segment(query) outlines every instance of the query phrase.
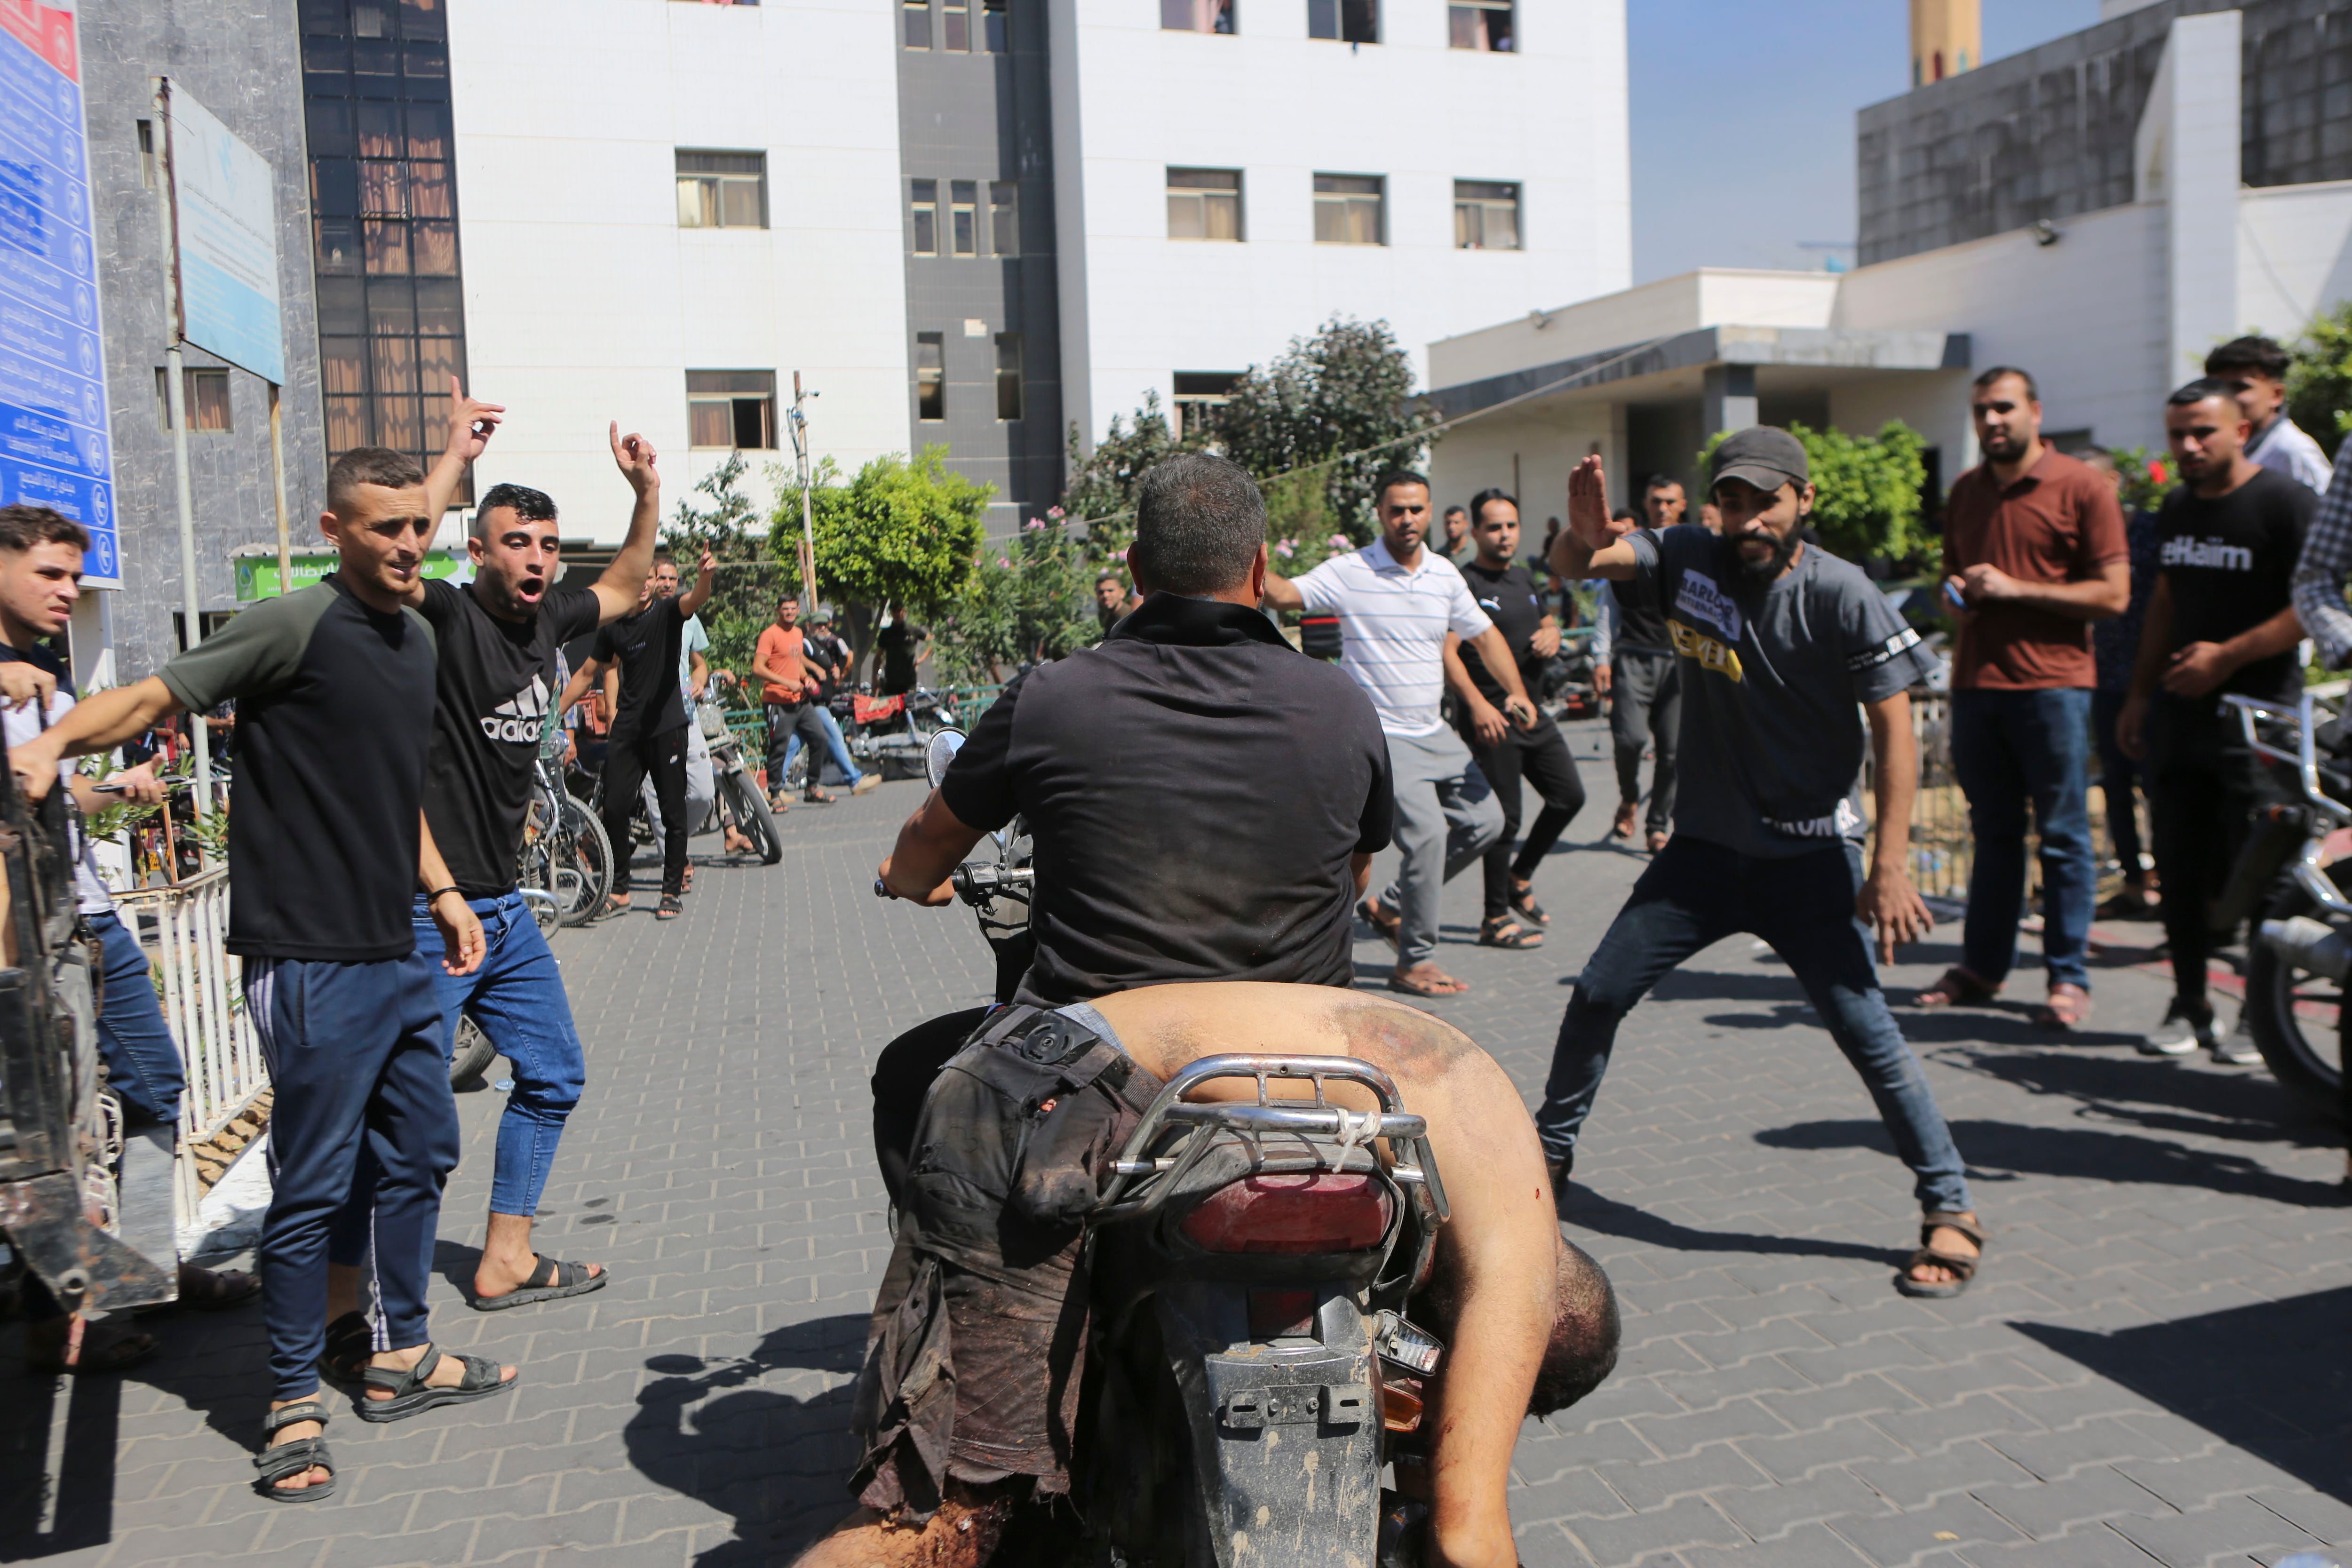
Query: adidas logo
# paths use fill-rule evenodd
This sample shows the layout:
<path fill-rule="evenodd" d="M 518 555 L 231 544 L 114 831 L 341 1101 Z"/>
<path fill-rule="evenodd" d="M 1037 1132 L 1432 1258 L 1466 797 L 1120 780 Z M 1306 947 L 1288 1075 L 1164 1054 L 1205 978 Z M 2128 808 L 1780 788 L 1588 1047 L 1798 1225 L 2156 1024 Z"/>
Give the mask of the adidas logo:
<path fill-rule="evenodd" d="M 536 743 L 541 735 L 551 698 L 542 677 L 534 674 L 530 686 L 478 721 L 486 738 L 513 743 Z"/>

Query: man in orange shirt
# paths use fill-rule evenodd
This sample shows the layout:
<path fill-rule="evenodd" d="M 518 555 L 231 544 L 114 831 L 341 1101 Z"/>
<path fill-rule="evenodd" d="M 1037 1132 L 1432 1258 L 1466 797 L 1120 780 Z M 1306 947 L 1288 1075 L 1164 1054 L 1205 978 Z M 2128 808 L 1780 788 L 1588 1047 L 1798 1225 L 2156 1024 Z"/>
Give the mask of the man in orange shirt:
<path fill-rule="evenodd" d="M 1922 1007 L 1989 1002 L 2012 967 L 2024 894 L 2027 806 L 2039 828 L 2044 898 L 2043 955 L 2048 992 L 2036 1021 L 2066 1029 L 2088 1019 L 2090 1001 L 2084 956 L 2095 895 L 2096 866 L 2087 812 L 2089 711 L 2095 672 L 2088 623 L 2122 614 L 2129 598 L 2128 548 L 2116 490 L 2095 468 L 2042 444 L 2037 388 L 2026 372 L 2004 365 L 1987 371 L 1973 384 L 1972 416 L 1984 461 L 1955 481 L 1947 502 L 1945 600 L 1959 626 L 1951 679 L 1953 767 L 1969 806 L 1975 845 L 1961 962 L 1916 999 Z"/>
<path fill-rule="evenodd" d="M 781 811 L 789 806 L 784 778 L 802 742 L 827 749 L 848 782 L 853 795 L 861 795 L 879 784 L 879 774 L 866 775 L 857 768 L 830 712 L 817 700 L 823 688 L 808 667 L 805 635 L 798 624 L 800 603 L 796 595 L 787 594 L 778 600 L 775 622 L 762 630 L 756 647 L 752 674 L 761 681 L 769 731 L 768 773 L 772 808 Z M 822 764 L 813 753 L 804 799 L 828 805 L 835 798 L 820 785 Z"/>

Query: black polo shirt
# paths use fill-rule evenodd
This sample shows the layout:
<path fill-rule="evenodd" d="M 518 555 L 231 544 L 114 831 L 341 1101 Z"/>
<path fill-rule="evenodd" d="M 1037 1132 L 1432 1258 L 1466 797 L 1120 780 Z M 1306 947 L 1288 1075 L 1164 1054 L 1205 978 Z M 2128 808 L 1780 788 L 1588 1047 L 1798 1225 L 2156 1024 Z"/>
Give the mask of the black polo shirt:
<path fill-rule="evenodd" d="M 1154 593 L 1098 646 L 1025 673 L 981 720 L 940 785 L 945 805 L 968 826 L 993 831 L 1021 814 L 1035 844 L 1034 958 L 1018 999 L 1051 1006 L 1162 983 L 1239 980 L 1348 985 L 1352 982 L 1352 856 L 1390 843 L 1393 805 L 1387 745 L 1369 700 L 1344 671 L 1291 649 L 1263 614 L 1245 606 Z"/>

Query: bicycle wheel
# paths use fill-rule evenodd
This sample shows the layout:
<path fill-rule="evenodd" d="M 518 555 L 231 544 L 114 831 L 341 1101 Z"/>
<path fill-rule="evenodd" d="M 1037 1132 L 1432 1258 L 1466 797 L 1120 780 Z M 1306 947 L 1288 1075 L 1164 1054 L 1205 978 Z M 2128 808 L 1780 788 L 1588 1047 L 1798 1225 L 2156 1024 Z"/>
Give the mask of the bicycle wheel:
<path fill-rule="evenodd" d="M 600 820 L 578 798 L 566 795 L 564 826 L 556 838 L 562 847 L 563 873 L 572 885 L 557 889 L 563 924 L 569 926 L 587 922 L 602 909 L 612 889 L 614 858 L 609 839 Z"/>
<path fill-rule="evenodd" d="M 719 786 L 729 798 L 739 829 L 752 842 L 763 865 L 775 865 L 782 858 L 781 837 L 767 800 L 745 773 L 732 771 L 723 776 Z"/>

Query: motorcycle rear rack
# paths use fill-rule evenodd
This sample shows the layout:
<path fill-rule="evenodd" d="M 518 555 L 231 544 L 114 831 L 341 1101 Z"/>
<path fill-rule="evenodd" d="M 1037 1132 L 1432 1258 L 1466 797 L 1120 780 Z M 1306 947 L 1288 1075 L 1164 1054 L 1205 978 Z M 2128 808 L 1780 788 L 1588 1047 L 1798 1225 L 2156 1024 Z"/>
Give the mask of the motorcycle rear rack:
<path fill-rule="evenodd" d="M 2315 711 L 2315 697 L 2342 690 L 2338 682 L 2305 690 L 2294 707 L 2234 693 L 2224 693 L 2221 700 L 2236 709 L 2245 743 L 2259 756 L 2294 768 L 2306 804 L 2322 817 L 2326 826 L 2309 835 L 2291 872 L 2296 883 L 2322 910 L 2339 917 L 2352 917 L 2352 902 L 2326 873 L 2320 858 L 2330 827 L 2352 826 L 2352 812 L 2342 800 L 2326 793 L 2329 784 L 2352 795 L 2352 776 L 2321 760 L 2317 744 L 2318 714 Z M 2294 726 L 2294 749 L 2291 752 L 2264 739 L 2259 727 L 2263 722 Z"/>
<path fill-rule="evenodd" d="M 1386 1173 L 1407 1191 L 1432 1227 L 1451 1216 L 1424 1119 L 1402 1110 L 1399 1092 L 1387 1072 L 1364 1060 L 1341 1057 L 1285 1057 L 1229 1053 L 1202 1058 L 1182 1068 L 1158 1093 L 1111 1168 L 1112 1177 L 1096 1217 L 1104 1221 L 1142 1217 L 1157 1211 L 1181 1185 L 1182 1176 L 1207 1153 L 1215 1132 L 1227 1130 L 1248 1138 L 1264 1159 L 1263 1139 L 1270 1132 L 1336 1140 L 1344 1150 L 1388 1139 L 1391 1163 Z M 1255 1079 L 1257 1102 L 1188 1101 L 1185 1096 L 1207 1081 L 1233 1077 Z M 1370 1089 L 1381 1107 L 1377 1112 L 1355 1112 L 1328 1102 L 1328 1081 L 1353 1082 Z M 1276 1079 L 1313 1083 L 1313 1105 L 1274 1104 L 1267 1085 Z M 1190 1125 L 1191 1131 L 1171 1153 L 1153 1156 L 1149 1151 L 1170 1125 Z"/>

